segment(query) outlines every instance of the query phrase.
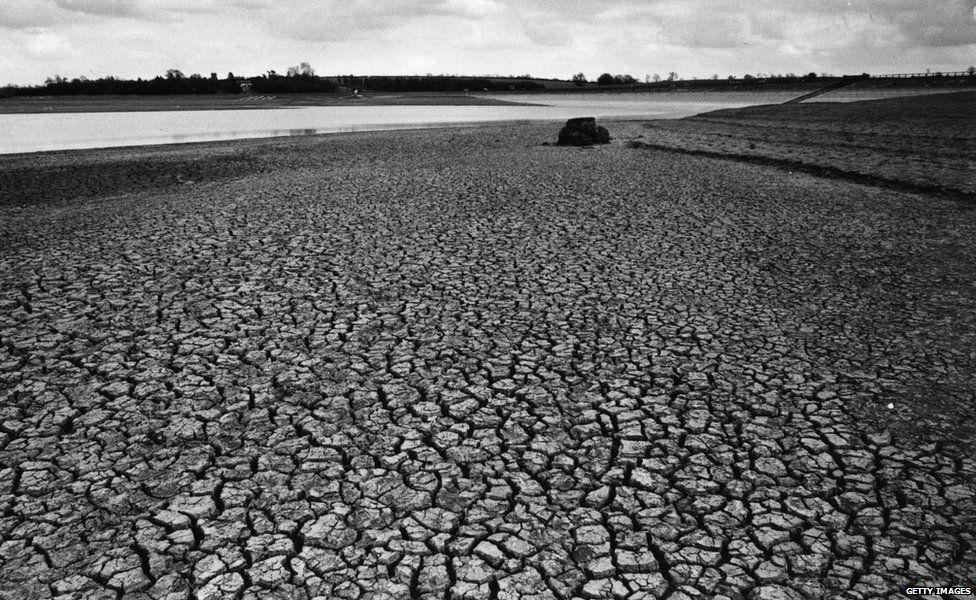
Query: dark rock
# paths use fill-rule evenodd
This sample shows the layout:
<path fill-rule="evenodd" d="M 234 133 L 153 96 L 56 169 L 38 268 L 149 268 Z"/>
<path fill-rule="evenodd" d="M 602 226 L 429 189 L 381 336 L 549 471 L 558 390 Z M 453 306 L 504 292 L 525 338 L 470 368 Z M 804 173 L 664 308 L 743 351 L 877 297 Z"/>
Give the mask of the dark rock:
<path fill-rule="evenodd" d="M 569 119 L 559 133 L 558 140 L 558 145 L 586 146 L 596 144 L 604 144 L 609 143 L 610 137 L 608 130 L 601 126 L 596 125 L 596 120 L 592 117 L 579 118 Z"/>

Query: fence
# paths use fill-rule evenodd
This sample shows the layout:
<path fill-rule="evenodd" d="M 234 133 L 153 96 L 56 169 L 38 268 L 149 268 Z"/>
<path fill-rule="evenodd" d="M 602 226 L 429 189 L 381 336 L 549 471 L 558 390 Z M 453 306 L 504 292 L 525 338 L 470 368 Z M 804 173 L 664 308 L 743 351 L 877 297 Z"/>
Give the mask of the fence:
<path fill-rule="evenodd" d="M 914 78 L 937 77 L 949 77 L 972 76 L 976 76 L 976 72 L 962 71 L 955 71 L 953 72 L 937 72 L 915 73 L 888 74 L 872 75 L 872 78 Z"/>

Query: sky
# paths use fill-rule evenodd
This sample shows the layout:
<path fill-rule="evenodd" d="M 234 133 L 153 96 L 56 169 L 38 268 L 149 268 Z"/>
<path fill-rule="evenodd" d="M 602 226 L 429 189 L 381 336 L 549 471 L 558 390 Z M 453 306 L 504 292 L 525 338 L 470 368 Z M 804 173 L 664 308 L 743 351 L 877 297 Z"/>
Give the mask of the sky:
<path fill-rule="evenodd" d="M 963 70 L 976 61 L 976 0 L 0 0 L 0 84 L 37 85 L 49 77 L 152 77 L 176 68 L 185 73 L 255 75 L 307 62 L 321 75 L 348 74 L 374 75 L 397 74 L 531 75 L 567 79 L 580 71 L 593 81 L 602 73 L 630 74 L 641 80 L 648 75 L 676 72 L 681 78 L 773 73 L 871 74 Z"/>

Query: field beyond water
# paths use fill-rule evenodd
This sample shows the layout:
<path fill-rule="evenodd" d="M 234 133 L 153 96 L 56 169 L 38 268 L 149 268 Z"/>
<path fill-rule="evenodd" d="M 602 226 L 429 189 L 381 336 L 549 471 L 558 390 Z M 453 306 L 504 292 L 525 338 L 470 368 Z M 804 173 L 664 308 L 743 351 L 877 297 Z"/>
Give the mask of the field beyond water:
<path fill-rule="evenodd" d="M 0 114 L 83 112 L 120 112 L 198 110 L 227 110 L 312 107 L 319 106 L 455 105 L 502 105 L 516 102 L 460 93 L 365 93 L 357 97 L 348 92 L 322 94 L 243 95 L 233 94 L 160 96 L 115 95 L 97 96 L 59 96 L 0 98 Z"/>
<path fill-rule="evenodd" d="M 508 125 L 0 156 L 0 598 L 195 598 L 718 598 L 768 600 L 899 597 L 903 586 L 971 586 L 976 580 L 976 267 L 976 207 L 960 179 L 925 180 L 915 162 L 930 156 L 955 174 L 944 148 L 972 134 L 967 121 L 923 126 L 897 104 L 754 108 L 674 123 L 607 122 L 615 142 L 595 149 L 552 147 L 559 124 Z M 762 162 L 741 147 L 749 135 Z M 890 109 L 884 128 L 870 116 Z M 830 166 L 814 173 L 791 165 Z"/>

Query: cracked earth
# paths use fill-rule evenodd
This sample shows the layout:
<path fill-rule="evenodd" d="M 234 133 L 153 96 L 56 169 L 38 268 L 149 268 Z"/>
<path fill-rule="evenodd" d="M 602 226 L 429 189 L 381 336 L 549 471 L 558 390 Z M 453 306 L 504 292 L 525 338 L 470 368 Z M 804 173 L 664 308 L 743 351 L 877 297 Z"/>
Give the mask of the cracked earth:
<path fill-rule="evenodd" d="M 593 149 L 543 147 L 559 127 L 530 125 L 256 141 L 166 149 L 99 151 L 0 158 L 0 415 L 0 598 L 207 600 L 218 598 L 753 599 L 898 598 L 901 585 L 976 585 L 976 463 L 973 456 L 976 349 L 975 225 L 973 205 L 729 161 L 614 145 Z"/>

